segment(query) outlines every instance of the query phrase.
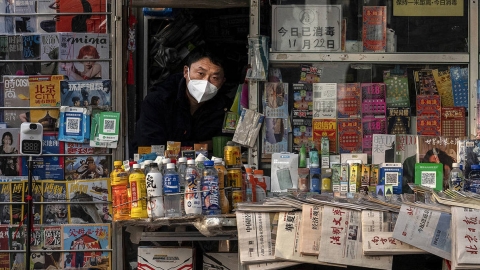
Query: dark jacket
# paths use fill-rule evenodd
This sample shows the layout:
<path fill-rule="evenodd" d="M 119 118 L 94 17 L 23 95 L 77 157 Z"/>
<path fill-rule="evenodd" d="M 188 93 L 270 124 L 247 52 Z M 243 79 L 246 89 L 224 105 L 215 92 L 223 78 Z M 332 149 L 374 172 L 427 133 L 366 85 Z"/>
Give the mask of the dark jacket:
<path fill-rule="evenodd" d="M 214 98 L 206 102 L 192 115 L 190 113 L 190 108 L 186 92 L 186 81 L 181 73 L 172 75 L 165 81 L 155 86 L 153 91 L 144 98 L 141 108 L 140 116 L 136 124 L 135 138 L 132 144 L 133 151 L 137 152 L 138 146 L 165 145 L 167 141 L 178 141 L 182 143 L 182 146 L 191 146 L 195 143 L 212 139 L 212 137 L 221 135 L 225 112 L 231 105 L 231 101 L 226 97 L 221 88 Z"/>

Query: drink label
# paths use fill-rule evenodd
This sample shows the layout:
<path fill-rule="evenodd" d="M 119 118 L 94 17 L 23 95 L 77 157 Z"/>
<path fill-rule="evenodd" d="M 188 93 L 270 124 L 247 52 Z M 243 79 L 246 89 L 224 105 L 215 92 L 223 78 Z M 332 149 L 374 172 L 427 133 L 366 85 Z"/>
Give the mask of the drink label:
<path fill-rule="evenodd" d="M 218 181 L 218 177 L 214 176 L 206 176 L 205 175 L 204 180 L 202 187 L 202 200 L 203 204 L 202 206 L 202 210 L 218 210 L 220 209 L 219 204 L 219 196 Z"/>
<path fill-rule="evenodd" d="M 186 179 L 185 177 L 186 182 L 185 197 L 185 206 L 187 214 L 189 213 L 189 209 L 201 209 L 202 207 L 200 195 L 197 191 L 198 191 L 198 185 L 196 181 L 197 174 L 186 174 Z M 191 192 L 190 194 L 188 193 Z"/>
<path fill-rule="evenodd" d="M 163 189 L 165 194 L 174 193 L 178 193 L 180 192 L 179 179 L 179 175 L 175 174 L 166 174 L 164 177 L 164 185 Z"/>

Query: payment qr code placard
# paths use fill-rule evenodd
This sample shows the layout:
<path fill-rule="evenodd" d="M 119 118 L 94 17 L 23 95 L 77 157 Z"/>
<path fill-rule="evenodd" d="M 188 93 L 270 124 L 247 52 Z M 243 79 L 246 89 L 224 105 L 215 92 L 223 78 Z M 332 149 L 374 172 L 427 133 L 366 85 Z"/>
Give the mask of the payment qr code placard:
<path fill-rule="evenodd" d="M 385 172 L 385 185 L 392 185 L 397 186 L 398 184 L 398 172 Z"/>
<path fill-rule="evenodd" d="M 435 188 L 436 186 L 436 172 L 434 171 L 423 171 L 421 174 L 421 185 L 424 186 L 432 188 Z"/>
<path fill-rule="evenodd" d="M 104 124 L 103 129 L 104 133 L 115 133 L 115 129 L 116 121 L 115 119 L 104 119 Z"/>

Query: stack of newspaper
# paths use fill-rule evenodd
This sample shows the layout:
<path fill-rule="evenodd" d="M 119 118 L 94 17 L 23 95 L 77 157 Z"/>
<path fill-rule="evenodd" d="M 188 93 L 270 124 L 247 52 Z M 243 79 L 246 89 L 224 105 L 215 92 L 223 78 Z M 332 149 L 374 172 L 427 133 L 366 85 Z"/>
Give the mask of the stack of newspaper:
<path fill-rule="evenodd" d="M 451 215 L 452 219 L 452 233 L 451 237 L 452 241 L 452 252 L 451 269 L 480 269 L 480 258 L 478 254 L 477 243 L 480 237 L 479 233 L 480 231 L 480 224 L 479 219 L 480 213 L 479 209 L 456 207 L 452 207 Z"/>

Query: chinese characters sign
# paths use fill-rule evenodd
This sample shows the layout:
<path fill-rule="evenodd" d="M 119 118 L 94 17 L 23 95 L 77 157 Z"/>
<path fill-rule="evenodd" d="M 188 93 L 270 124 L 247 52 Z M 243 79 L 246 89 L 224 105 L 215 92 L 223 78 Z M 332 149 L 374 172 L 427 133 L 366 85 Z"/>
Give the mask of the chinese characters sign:
<path fill-rule="evenodd" d="M 323 52 L 330 52 L 341 51 L 341 31 L 342 11 L 340 5 L 297 5 L 293 6 L 287 5 L 284 6 L 274 5 L 272 7 L 273 20 L 272 35 L 273 39 L 272 46 L 273 51 L 300 51 Z"/>
<path fill-rule="evenodd" d="M 396 16 L 464 16 L 463 11 L 464 1 L 452 0 L 428 0 L 423 1 L 409 0 L 398 0 L 393 2 L 393 15 Z"/>

